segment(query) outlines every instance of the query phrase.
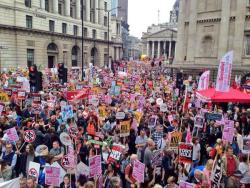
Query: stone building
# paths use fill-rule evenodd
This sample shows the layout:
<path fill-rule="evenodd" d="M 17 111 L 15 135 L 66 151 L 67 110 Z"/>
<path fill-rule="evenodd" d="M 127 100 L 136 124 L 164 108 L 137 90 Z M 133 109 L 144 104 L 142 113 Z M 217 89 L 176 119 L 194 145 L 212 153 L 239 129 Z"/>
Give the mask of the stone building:
<path fill-rule="evenodd" d="M 232 50 L 234 51 L 233 70 L 235 74 L 249 70 L 250 60 L 250 1 L 248 0 L 180 0 L 178 24 L 177 46 L 176 47 L 175 61 L 172 67 L 178 67 L 185 70 L 192 69 L 193 73 L 195 69 L 199 70 L 208 69 L 212 70 L 213 74 L 216 76 L 216 71 L 218 67 L 219 61 L 226 52 Z"/>
<path fill-rule="evenodd" d="M 84 66 L 87 66 L 91 62 L 99 66 L 107 65 L 108 59 L 108 27 L 107 12 L 111 7 L 111 0 L 7 0 L 0 0 L 0 46 L 4 46 L 5 49 L 0 50 L 0 61 L 1 68 L 18 67 L 26 67 L 32 64 L 36 64 L 43 67 L 53 67 L 62 62 L 68 67 L 82 65 L 82 12 L 84 24 L 83 30 L 84 56 Z M 110 17 L 110 59 L 119 59 L 122 55 L 122 45 L 120 28 L 121 20 Z M 116 40 L 111 42 L 111 37 Z"/>

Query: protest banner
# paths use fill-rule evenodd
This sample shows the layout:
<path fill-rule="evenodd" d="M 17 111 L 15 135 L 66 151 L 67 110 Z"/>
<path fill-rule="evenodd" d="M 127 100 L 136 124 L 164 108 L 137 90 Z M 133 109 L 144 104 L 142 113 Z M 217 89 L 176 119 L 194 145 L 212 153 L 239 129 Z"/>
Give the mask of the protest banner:
<path fill-rule="evenodd" d="M 121 120 L 125 118 L 125 113 L 123 112 L 117 112 L 116 114 L 116 118 L 117 120 Z"/>
<path fill-rule="evenodd" d="M 242 152 L 249 155 L 250 153 L 250 138 L 249 137 L 245 137 L 244 139 L 243 137 L 243 151 Z"/>
<path fill-rule="evenodd" d="M 153 153 L 152 161 L 152 165 L 155 166 L 161 166 L 162 164 L 162 151 L 160 150 L 155 150 Z"/>
<path fill-rule="evenodd" d="M 205 115 L 205 119 L 210 120 L 219 120 L 219 122 L 222 118 L 222 114 L 216 113 L 212 113 L 206 112 Z"/>
<path fill-rule="evenodd" d="M 60 184 L 60 168 L 49 166 L 45 166 L 45 183 L 46 185 L 59 186 Z"/>
<path fill-rule="evenodd" d="M 152 129 L 155 127 L 157 121 L 157 117 L 158 116 L 154 115 L 150 117 L 148 122 L 148 126 L 151 130 Z"/>
<path fill-rule="evenodd" d="M 72 141 L 70 137 L 67 133 L 63 132 L 60 134 L 60 139 L 61 143 L 65 145 L 66 146 L 67 146 L 71 145 Z"/>
<path fill-rule="evenodd" d="M 125 137 L 129 136 L 130 132 L 130 120 L 126 120 L 128 121 L 121 121 L 120 124 L 120 137 Z"/>
<path fill-rule="evenodd" d="M 192 156 L 193 150 L 193 146 L 192 144 L 180 143 L 179 144 L 179 162 L 182 163 L 192 163 Z"/>
<path fill-rule="evenodd" d="M 132 174 L 133 178 L 137 180 L 139 183 L 143 183 L 144 182 L 144 178 L 145 164 L 141 163 L 139 160 L 135 160 L 137 161 L 134 161 Z"/>
<path fill-rule="evenodd" d="M 195 187 L 194 184 L 187 182 L 181 180 L 179 186 L 179 188 L 194 188 Z"/>
<path fill-rule="evenodd" d="M 72 105 L 65 105 L 67 106 L 62 106 L 61 109 L 61 116 L 64 121 L 65 121 L 70 118 L 73 118 L 73 109 Z"/>
<path fill-rule="evenodd" d="M 76 169 L 76 177 L 79 177 L 81 175 L 85 175 L 87 178 L 89 175 L 89 170 L 90 172 L 89 167 L 90 166 L 88 166 L 82 162 L 81 162 L 77 164 Z"/>
<path fill-rule="evenodd" d="M 36 135 L 34 131 L 32 130 L 27 130 L 25 131 L 24 132 L 24 141 L 30 143 L 34 142 L 36 138 Z"/>
<path fill-rule="evenodd" d="M 97 156 L 90 157 L 89 160 L 89 178 L 91 178 L 101 174 L 102 173 L 101 164 L 101 156 L 99 155 L 95 155 Z"/>
<path fill-rule="evenodd" d="M 30 161 L 29 164 L 28 175 L 34 177 L 35 177 L 36 181 L 37 183 L 38 181 L 38 180 L 40 169 L 40 164 L 32 161 Z"/>
<path fill-rule="evenodd" d="M 203 128 L 204 120 L 204 118 L 202 116 L 196 115 L 194 121 L 194 126 L 199 128 Z"/>
<path fill-rule="evenodd" d="M 125 146 L 117 144 L 113 144 L 111 150 L 111 152 L 108 158 L 108 161 L 119 161 L 121 157 L 122 153 L 125 148 Z"/>
<path fill-rule="evenodd" d="M 224 125 L 222 137 L 222 140 L 228 141 L 228 142 L 232 143 L 234 135 L 234 121 L 228 120 L 224 120 Z"/>
<path fill-rule="evenodd" d="M 171 137 L 170 146 L 170 148 L 175 149 L 179 148 L 178 147 L 179 142 L 180 142 L 182 137 L 182 133 L 179 131 L 174 131 L 170 133 Z"/>
<path fill-rule="evenodd" d="M 6 134 L 9 140 L 9 141 L 13 142 L 17 142 L 15 141 L 19 140 L 19 138 L 16 130 L 15 127 L 11 128 L 6 130 Z"/>

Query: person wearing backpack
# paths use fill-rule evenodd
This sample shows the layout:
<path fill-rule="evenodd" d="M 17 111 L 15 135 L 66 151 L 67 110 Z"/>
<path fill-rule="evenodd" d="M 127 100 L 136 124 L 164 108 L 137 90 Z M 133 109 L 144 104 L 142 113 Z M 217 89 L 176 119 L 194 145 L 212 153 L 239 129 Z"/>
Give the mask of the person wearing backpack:
<path fill-rule="evenodd" d="M 132 154 L 130 158 L 130 163 L 126 165 L 128 166 L 125 167 L 125 176 L 126 184 L 126 188 L 130 188 L 132 186 L 130 185 L 135 185 L 136 183 L 136 181 L 132 175 L 133 169 L 133 165 L 136 160 L 138 160 L 138 158 L 136 154 Z"/>

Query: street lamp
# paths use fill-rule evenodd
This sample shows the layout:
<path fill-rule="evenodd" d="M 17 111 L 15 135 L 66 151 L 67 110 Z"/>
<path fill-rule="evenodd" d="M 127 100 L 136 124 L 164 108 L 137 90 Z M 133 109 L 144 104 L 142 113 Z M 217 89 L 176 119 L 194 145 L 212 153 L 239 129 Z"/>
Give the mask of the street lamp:
<path fill-rule="evenodd" d="M 83 14 L 84 16 L 83 11 L 83 0 L 80 2 L 82 3 L 81 10 L 82 24 L 82 42 L 81 40 L 82 44 L 82 81 L 83 81 L 85 76 L 84 69 L 84 19 Z"/>
<path fill-rule="evenodd" d="M 110 12 L 112 12 L 114 10 L 122 8 L 118 6 L 118 7 L 113 8 L 109 10 L 104 9 L 96 8 L 96 10 L 102 10 L 106 12 L 107 14 L 108 12 L 108 19 L 107 17 L 108 21 L 108 24 L 107 22 L 108 26 L 108 31 L 107 35 L 108 39 L 107 44 L 108 42 L 108 65 L 107 65 L 109 69 L 110 65 L 109 57 L 110 59 L 109 55 L 110 57 L 109 52 L 110 45 L 109 38 L 109 33 L 110 27 L 109 22 Z"/>

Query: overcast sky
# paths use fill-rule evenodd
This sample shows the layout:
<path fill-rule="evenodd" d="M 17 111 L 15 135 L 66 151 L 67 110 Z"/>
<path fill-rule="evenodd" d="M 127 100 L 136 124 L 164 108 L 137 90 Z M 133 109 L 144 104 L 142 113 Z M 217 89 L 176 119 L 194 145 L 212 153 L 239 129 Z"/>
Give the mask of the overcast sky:
<path fill-rule="evenodd" d="M 169 20 L 169 13 L 172 8 L 174 4 L 175 0 L 129 0 L 128 3 L 129 3 L 128 8 L 128 22 L 130 26 L 130 35 L 135 36 L 140 38 L 142 36 L 142 32 L 146 32 L 147 31 L 147 27 L 153 24 L 158 24 L 158 10 L 160 10 L 160 23 L 168 22 Z"/>

